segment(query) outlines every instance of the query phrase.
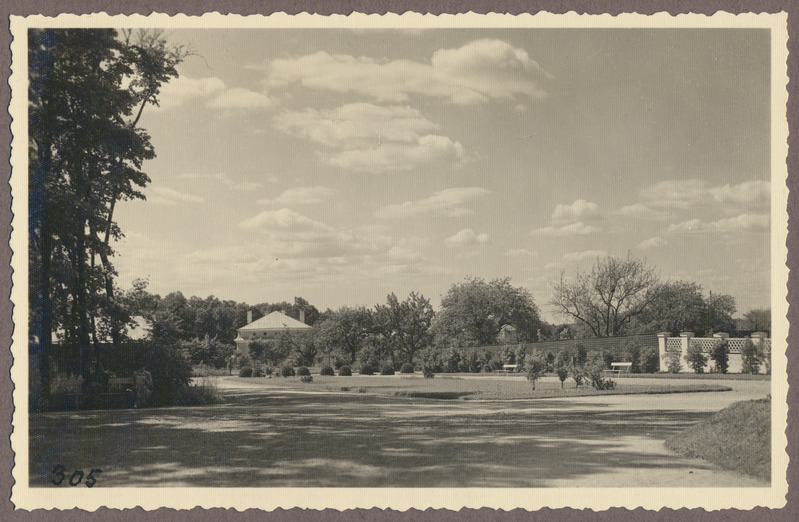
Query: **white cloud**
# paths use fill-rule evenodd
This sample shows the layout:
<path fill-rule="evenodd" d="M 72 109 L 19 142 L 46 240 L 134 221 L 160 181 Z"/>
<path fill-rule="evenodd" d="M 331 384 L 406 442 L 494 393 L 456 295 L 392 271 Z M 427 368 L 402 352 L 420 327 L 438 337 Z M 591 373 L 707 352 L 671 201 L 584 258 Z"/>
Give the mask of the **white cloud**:
<path fill-rule="evenodd" d="M 515 97 L 539 100 L 546 95 L 542 84 L 549 76 L 525 51 L 500 40 L 481 39 L 471 42 L 457 49 L 440 49 L 431 56 L 429 63 L 407 60 L 379 61 L 371 58 L 340 54 L 332 55 L 323 51 L 294 58 L 273 60 L 266 67 L 267 75 L 266 84 L 273 87 L 289 87 L 295 83 L 309 88 L 365 95 L 379 101 L 401 102 L 413 95 L 441 98 L 456 104 L 470 104 L 486 102 L 491 99 L 511 99 Z"/>
<path fill-rule="evenodd" d="M 558 204 L 555 208 L 551 217 L 551 223 L 561 225 L 568 224 L 580 221 L 594 220 L 600 218 L 597 204 L 580 199 L 570 205 Z"/>
<path fill-rule="evenodd" d="M 333 192 L 329 189 L 322 186 L 310 186 L 306 187 L 298 187 L 287 189 L 275 199 L 264 199 L 258 200 L 258 203 L 266 205 L 279 205 L 283 206 L 319 204 Z"/>
<path fill-rule="evenodd" d="M 720 204 L 735 203 L 748 205 L 768 202 L 770 191 L 770 186 L 769 182 L 761 180 L 746 181 L 736 185 L 710 186 L 708 182 L 697 179 L 689 179 L 687 180 L 667 180 L 659 182 L 642 190 L 640 195 L 647 201 L 649 206 L 659 207 L 686 208 L 711 202 Z"/>
<path fill-rule="evenodd" d="M 528 258 L 537 257 L 539 253 L 525 249 L 509 249 L 503 254 L 507 257 Z"/>
<path fill-rule="evenodd" d="M 243 221 L 239 224 L 240 228 L 250 231 L 257 231 L 270 233 L 276 230 L 284 230 L 296 235 L 298 239 L 305 239 L 319 235 L 325 235 L 331 232 L 331 228 L 323 223 L 311 219 L 287 208 L 283 208 L 279 210 L 265 210 L 254 216 Z"/>
<path fill-rule="evenodd" d="M 157 186 L 152 186 L 148 189 L 151 193 L 147 195 L 147 201 L 152 203 L 164 205 L 177 205 L 183 203 L 201 203 L 205 200 L 201 197 L 184 193 L 178 191 L 167 187 Z"/>
<path fill-rule="evenodd" d="M 487 244 L 489 241 L 489 235 L 486 233 L 475 233 L 472 229 L 468 228 L 460 231 L 454 235 L 448 238 L 444 242 L 445 246 L 450 247 L 459 247 L 476 245 L 481 244 Z"/>
<path fill-rule="evenodd" d="M 638 244 L 637 248 L 642 250 L 647 249 L 661 247 L 667 245 L 668 241 L 660 237 L 653 237 L 645 240 Z"/>
<path fill-rule="evenodd" d="M 273 124 L 278 130 L 301 137 L 324 146 L 330 150 L 321 154 L 322 160 L 334 166 L 361 171 L 378 172 L 389 170 L 407 170 L 436 161 L 461 162 L 465 155 L 462 145 L 444 136 L 432 134 L 439 127 L 429 120 L 418 110 L 407 106 L 382 106 L 366 103 L 353 103 L 329 110 L 318 110 L 310 108 L 303 111 L 286 111 L 274 117 Z"/>
<path fill-rule="evenodd" d="M 768 230 L 770 223 L 770 217 L 766 214 L 745 213 L 736 217 L 723 219 L 710 223 L 707 228 L 720 231 L 739 231 Z"/>
<path fill-rule="evenodd" d="M 431 212 L 443 213 L 450 217 L 461 217 L 473 213 L 470 209 L 465 208 L 461 206 L 490 192 L 482 187 L 456 187 L 438 191 L 426 199 L 414 201 L 407 201 L 401 204 L 389 205 L 378 210 L 375 215 L 380 218 L 404 218 Z"/>
<path fill-rule="evenodd" d="M 586 260 L 592 260 L 608 256 L 608 252 L 603 250 L 588 250 L 586 251 L 568 253 L 563 255 L 563 260 L 569 262 L 580 262 Z"/>
<path fill-rule="evenodd" d="M 161 109 L 166 109 L 179 106 L 191 99 L 205 99 L 225 90 L 226 86 L 222 80 L 216 77 L 194 78 L 183 76 L 174 79 L 162 86 L 158 97 Z"/>
<path fill-rule="evenodd" d="M 530 235 L 534 237 L 560 237 L 576 235 L 588 235 L 599 232 L 601 230 L 597 228 L 579 221 L 579 222 L 574 223 L 560 227 L 554 227 L 550 226 L 534 230 L 530 232 Z"/>
<path fill-rule="evenodd" d="M 758 180 L 754 181 L 746 182 L 731 186 L 728 184 L 716 187 L 711 187 L 709 191 L 713 198 L 720 203 L 736 203 L 747 204 L 759 201 L 768 201 L 770 194 L 770 185 L 769 181 Z"/>
<path fill-rule="evenodd" d="M 263 94 L 246 89 L 240 88 L 232 88 L 225 91 L 207 103 L 207 107 L 223 109 L 265 109 L 273 107 L 275 102 Z"/>
<path fill-rule="evenodd" d="M 635 218 L 659 220 L 667 219 L 668 214 L 660 210 L 653 209 L 641 203 L 635 203 L 637 204 L 628 205 L 621 208 L 614 212 L 615 214 L 627 217 Z"/>
<path fill-rule="evenodd" d="M 696 218 L 679 223 L 668 225 L 667 231 L 671 233 L 680 232 L 694 232 L 702 230 L 703 226 L 700 220 Z"/>

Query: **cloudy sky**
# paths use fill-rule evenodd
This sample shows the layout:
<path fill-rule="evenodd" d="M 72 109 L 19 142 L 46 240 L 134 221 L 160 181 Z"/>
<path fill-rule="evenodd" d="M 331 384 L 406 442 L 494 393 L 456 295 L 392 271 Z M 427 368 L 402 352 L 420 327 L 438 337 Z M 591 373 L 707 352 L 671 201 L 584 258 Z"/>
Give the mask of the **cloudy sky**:
<path fill-rule="evenodd" d="M 124 202 L 117 217 L 127 239 L 118 244 L 117 263 L 123 288 L 136 277 L 149 277 L 151 291 L 164 295 L 171 291 L 257 303 L 304 297 L 320 308 L 383 302 L 387 293 L 422 292 L 437 307 L 446 289 L 466 276 L 511 277 L 513 284 L 529 288 L 548 320 L 552 280 L 564 269 L 567 276 L 607 255 L 644 257 L 665 279 L 697 281 L 708 291 L 732 294 L 740 312 L 769 305 L 769 34 L 763 30 L 559 30 L 555 29 L 469 30 L 250 30 L 177 30 L 167 33 L 173 42 L 188 44 L 197 52 L 180 67 L 181 77 L 163 89 L 160 109 L 149 108 L 140 122 L 150 132 L 158 157 L 144 165 L 152 180 L 145 202 Z"/>

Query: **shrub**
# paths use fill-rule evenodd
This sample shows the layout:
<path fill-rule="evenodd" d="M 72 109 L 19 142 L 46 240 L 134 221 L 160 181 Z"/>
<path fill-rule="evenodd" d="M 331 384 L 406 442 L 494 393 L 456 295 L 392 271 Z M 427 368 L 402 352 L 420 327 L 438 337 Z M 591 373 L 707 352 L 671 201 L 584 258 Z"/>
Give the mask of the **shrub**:
<path fill-rule="evenodd" d="M 359 374 L 364 375 L 374 375 L 375 371 L 373 367 L 368 364 L 363 364 L 359 370 Z"/>
<path fill-rule="evenodd" d="M 615 388 L 615 382 L 609 379 L 604 379 L 604 373 L 606 360 L 603 353 L 598 352 L 592 352 L 589 356 L 587 361 L 583 368 L 583 375 L 595 390 L 610 390 Z"/>
<path fill-rule="evenodd" d="M 561 383 L 561 387 L 563 388 L 565 380 L 569 377 L 569 360 L 570 358 L 568 352 L 565 350 L 561 350 L 557 355 L 554 362 L 554 369 Z"/>
<path fill-rule="evenodd" d="M 588 356 L 585 346 L 581 344 L 577 344 L 576 348 L 577 350 L 576 365 L 580 367 L 586 363 Z"/>
<path fill-rule="evenodd" d="M 729 362 L 729 349 L 728 342 L 726 339 L 717 341 L 710 352 L 710 358 L 715 362 L 715 372 L 726 374 L 728 372 Z"/>
<path fill-rule="evenodd" d="M 352 372 L 350 366 L 346 365 L 344 365 L 339 368 L 339 376 L 351 376 Z"/>
<path fill-rule="evenodd" d="M 583 384 L 583 372 L 582 367 L 578 366 L 574 364 L 570 364 L 568 368 L 568 372 L 575 382 L 575 386 L 578 387 Z"/>
<path fill-rule="evenodd" d="M 546 355 L 546 370 L 547 372 L 551 372 L 555 371 L 555 360 L 556 358 L 554 354 L 550 351 L 548 351 Z"/>
<path fill-rule="evenodd" d="M 380 373 L 382 375 L 394 375 L 395 371 L 393 365 L 389 364 L 386 364 L 381 368 Z"/>
<path fill-rule="evenodd" d="M 310 371 L 307 367 L 303 366 L 302 366 L 297 370 L 296 374 L 299 376 L 311 376 Z"/>
<path fill-rule="evenodd" d="M 402 374 L 412 374 L 414 373 L 414 369 L 413 365 L 409 363 L 404 363 L 406 364 L 403 364 L 400 370 L 401 375 Z"/>
<path fill-rule="evenodd" d="M 306 375 L 304 374 L 300 376 L 300 381 L 304 383 L 309 383 L 313 382 L 313 377 L 309 374 Z"/>
<path fill-rule="evenodd" d="M 545 372 L 547 368 L 547 364 L 546 359 L 536 352 L 526 360 L 526 378 L 531 384 L 534 391 L 535 389 L 535 383 Z"/>
<path fill-rule="evenodd" d="M 246 366 L 242 368 L 241 368 L 239 372 L 239 377 L 247 378 L 252 377 L 253 372 L 253 368 L 249 367 L 250 366 Z"/>
<path fill-rule="evenodd" d="M 423 374 L 424 378 L 434 378 L 435 376 L 435 367 L 430 365 L 427 365 L 423 366 Z"/>
<path fill-rule="evenodd" d="M 322 367 L 320 371 L 320 375 L 325 376 L 334 376 L 335 374 L 333 367 L 327 365 Z"/>
<path fill-rule="evenodd" d="M 273 368 L 270 366 L 266 366 L 262 368 L 264 375 L 271 377 L 272 376 L 274 372 L 274 368 Z"/>
<path fill-rule="evenodd" d="M 262 377 L 264 376 L 264 372 L 263 371 L 259 366 L 258 368 L 254 368 L 252 372 L 252 377 Z"/>
<path fill-rule="evenodd" d="M 296 375 L 295 371 L 293 367 L 289 365 L 284 365 L 281 369 L 280 373 L 282 377 L 287 377 L 294 376 Z"/>
<path fill-rule="evenodd" d="M 746 339 L 743 344 L 741 351 L 742 365 L 741 373 L 746 373 L 755 374 L 759 373 L 761 358 L 760 350 L 754 344 L 750 339 Z"/>
<path fill-rule="evenodd" d="M 655 373 L 659 371 L 660 367 L 660 363 L 659 350 L 653 347 L 648 347 L 641 350 L 639 358 L 639 369 L 641 373 Z"/>
<path fill-rule="evenodd" d="M 691 368 L 698 374 L 703 374 L 705 365 L 707 364 L 708 359 L 699 345 L 690 344 L 687 353 L 684 358 Z"/>
<path fill-rule="evenodd" d="M 679 373 L 682 368 L 680 357 L 681 353 L 678 351 L 672 351 L 667 353 L 666 358 L 668 371 L 671 373 Z"/>
<path fill-rule="evenodd" d="M 153 388 L 148 404 L 152 406 L 160 406 L 172 404 L 178 393 L 190 384 L 192 367 L 187 358 L 175 347 L 167 345 L 157 345 L 153 343 L 136 344 L 134 355 L 134 368 L 144 366 L 152 375 Z"/>

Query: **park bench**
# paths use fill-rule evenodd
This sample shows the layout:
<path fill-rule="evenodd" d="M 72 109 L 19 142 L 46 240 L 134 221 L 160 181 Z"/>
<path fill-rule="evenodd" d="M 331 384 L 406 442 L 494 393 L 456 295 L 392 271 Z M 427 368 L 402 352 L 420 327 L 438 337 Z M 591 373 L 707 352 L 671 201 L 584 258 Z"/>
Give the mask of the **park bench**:
<path fill-rule="evenodd" d="M 517 371 L 518 365 L 516 364 L 505 364 L 501 370 L 496 370 L 500 373 L 506 374 Z"/>
<path fill-rule="evenodd" d="M 632 364 L 631 362 L 613 362 L 610 369 L 603 370 L 606 375 L 610 374 L 614 374 L 618 377 L 623 373 L 630 373 L 630 371 Z"/>
<path fill-rule="evenodd" d="M 133 395 L 134 379 L 130 377 L 109 377 L 107 386 L 99 394 L 99 408 L 104 409 L 109 408 L 112 404 L 112 400 L 124 398 L 127 407 L 133 407 Z M 90 399 L 89 395 L 83 392 L 80 382 L 76 379 L 68 381 L 65 385 L 65 391 L 64 395 L 68 398 L 69 402 L 74 402 L 74 409 L 80 409 L 87 404 Z"/>

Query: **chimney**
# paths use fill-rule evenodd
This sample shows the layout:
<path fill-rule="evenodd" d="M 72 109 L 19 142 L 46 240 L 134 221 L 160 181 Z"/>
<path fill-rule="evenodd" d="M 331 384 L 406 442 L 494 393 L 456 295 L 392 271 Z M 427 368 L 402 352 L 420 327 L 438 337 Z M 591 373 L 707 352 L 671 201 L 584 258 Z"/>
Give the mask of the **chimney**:
<path fill-rule="evenodd" d="M 305 324 L 305 311 L 301 309 L 299 312 L 299 321 Z"/>
<path fill-rule="evenodd" d="M 247 313 L 247 323 L 245 324 L 249 324 L 252 323 L 252 310 L 248 310 Z"/>

